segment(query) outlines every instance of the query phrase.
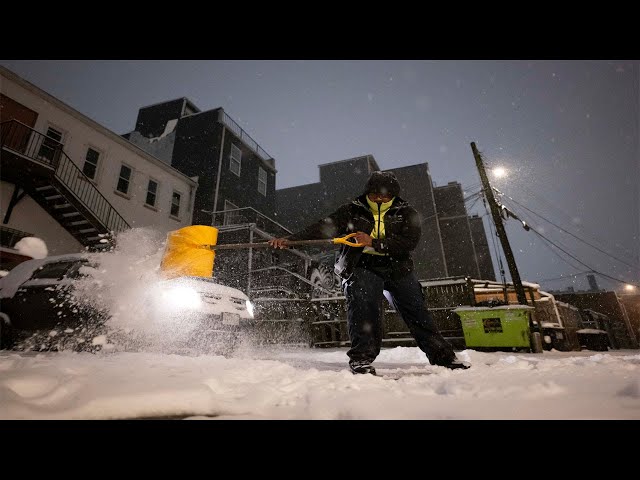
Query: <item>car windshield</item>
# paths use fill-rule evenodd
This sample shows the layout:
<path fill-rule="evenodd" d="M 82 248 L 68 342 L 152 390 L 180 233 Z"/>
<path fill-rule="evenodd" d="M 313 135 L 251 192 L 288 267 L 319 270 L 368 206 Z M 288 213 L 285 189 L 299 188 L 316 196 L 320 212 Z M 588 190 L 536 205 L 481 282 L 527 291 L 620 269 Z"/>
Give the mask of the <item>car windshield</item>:
<path fill-rule="evenodd" d="M 70 261 L 65 261 L 63 262 L 54 262 L 46 264 L 34 271 L 30 279 L 58 279 L 63 277 L 71 268 L 76 262 Z"/>

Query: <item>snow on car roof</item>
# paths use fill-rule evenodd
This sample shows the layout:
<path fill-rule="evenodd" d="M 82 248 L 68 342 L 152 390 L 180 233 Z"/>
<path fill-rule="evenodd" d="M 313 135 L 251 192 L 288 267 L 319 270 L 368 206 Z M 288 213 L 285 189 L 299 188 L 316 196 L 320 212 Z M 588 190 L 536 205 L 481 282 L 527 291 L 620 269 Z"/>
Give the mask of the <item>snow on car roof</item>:
<path fill-rule="evenodd" d="M 10 271 L 8 275 L 0 278 L 0 298 L 10 298 L 14 296 L 20 286 L 30 278 L 37 269 L 49 263 L 61 261 L 74 261 L 87 258 L 86 254 L 79 253 L 77 254 L 69 254 L 50 256 L 40 259 L 36 259 L 28 260 L 19 264 Z"/>

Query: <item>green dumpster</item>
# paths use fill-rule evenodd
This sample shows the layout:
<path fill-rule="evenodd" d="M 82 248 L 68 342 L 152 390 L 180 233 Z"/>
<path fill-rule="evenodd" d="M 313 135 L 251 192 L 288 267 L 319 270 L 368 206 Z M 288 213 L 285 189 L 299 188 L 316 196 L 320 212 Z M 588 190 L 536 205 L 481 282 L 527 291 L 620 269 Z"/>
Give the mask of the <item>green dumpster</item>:
<path fill-rule="evenodd" d="M 466 347 L 471 348 L 498 350 L 506 348 L 511 349 L 526 349 L 531 350 L 530 329 L 530 315 L 534 308 L 526 305 L 506 305 L 494 307 L 459 307 L 453 310 L 460 316 Z"/>

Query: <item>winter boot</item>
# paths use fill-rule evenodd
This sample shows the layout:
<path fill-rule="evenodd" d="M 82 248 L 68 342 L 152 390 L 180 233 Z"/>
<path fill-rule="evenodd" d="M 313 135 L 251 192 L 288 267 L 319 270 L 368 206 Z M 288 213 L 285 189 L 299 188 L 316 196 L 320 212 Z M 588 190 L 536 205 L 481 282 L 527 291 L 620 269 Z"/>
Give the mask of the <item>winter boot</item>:
<path fill-rule="evenodd" d="M 470 368 L 471 365 L 458 359 L 454 359 L 452 362 L 447 364 L 443 365 L 445 367 L 453 370 L 456 369 L 466 369 Z"/>
<path fill-rule="evenodd" d="M 366 361 L 357 361 L 349 363 L 350 369 L 353 374 L 369 374 L 376 375 L 375 369 L 370 362 Z"/>

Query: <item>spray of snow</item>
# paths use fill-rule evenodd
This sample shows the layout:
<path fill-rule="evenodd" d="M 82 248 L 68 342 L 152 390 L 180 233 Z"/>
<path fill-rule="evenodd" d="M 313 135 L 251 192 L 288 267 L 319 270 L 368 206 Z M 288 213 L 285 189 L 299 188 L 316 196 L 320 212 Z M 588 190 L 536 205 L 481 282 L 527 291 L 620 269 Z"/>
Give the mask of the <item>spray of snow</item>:
<path fill-rule="evenodd" d="M 110 338 L 118 340 L 122 349 L 136 349 L 141 347 L 141 339 L 143 334 L 149 338 L 159 336 L 163 333 L 162 324 L 154 314 L 153 306 L 149 300 L 149 293 L 160 280 L 160 265 L 164 248 L 164 235 L 154 230 L 146 228 L 134 228 L 119 234 L 116 239 L 116 248 L 108 252 L 89 254 L 88 258 L 95 267 L 84 267 L 82 273 L 87 274 L 87 278 L 78 283 L 74 293 L 76 299 L 109 314 L 107 325 L 111 333 Z"/>
<path fill-rule="evenodd" d="M 113 342 L 118 350 L 189 354 L 198 354 L 222 351 L 230 339 L 221 334 L 213 338 L 206 335 L 202 316 L 188 308 L 176 309 L 167 300 L 162 289 L 165 282 L 160 267 L 166 243 L 166 234 L 147 228 L 134 228 L 117 235 L 116 248 L 108 252 L 89 254 L 88 258 L 95 267 L 84 267 L 82 273 L 89 275 L 76 286 L 74 294 L 76 301 L 81 301 L 109 314 L 106 324 L 109 331 L 108 341 Z M 175 293 L 183 303 L 189 298 L 175 289 Z M 221 292 L 229 287 L 218 286 Z"/>
<path fill-rule="evenodd" d="M 57 317 L 50 327 L 16 341 L 15 349 L 30 351 L 65 350 L 98 352 L 127 351 L 197 355 L 204 354 L 251 355 L 255 329 L 246 302 L 248 298 L 243 292 L 207 279 L 191 278 L 165 279 L 160 268 L 165 249 L 166 233 L 147 228 L 134 228 L 117 235 L 115 248 L 105 252 L 95 253 L 84 252 L 29 260 L 16 266 L 6 278 L 0 278 L 0 297 L 12 297 L 24 282 L 30 279 L 35 272 L 49 262 L 88 260 L 87 264 L 79 268 L 80 277 L 63 278 L 56 281 L 45 279 Z M 230 327 L 220 326 L 212 317 L 224 314 L 232 314 L 225 320 L 239 328 L 231 334 Z"/>
<path fill-rule="evenodd" d="M 14 247 L 20 254 L 31 257 L 35 259 L 41 259 L 47 257 L 48 253 L 48 249 L 45 242 L 41 239 L 36 237 L 26 237 L 21 239 L 16 243 Z"/>

